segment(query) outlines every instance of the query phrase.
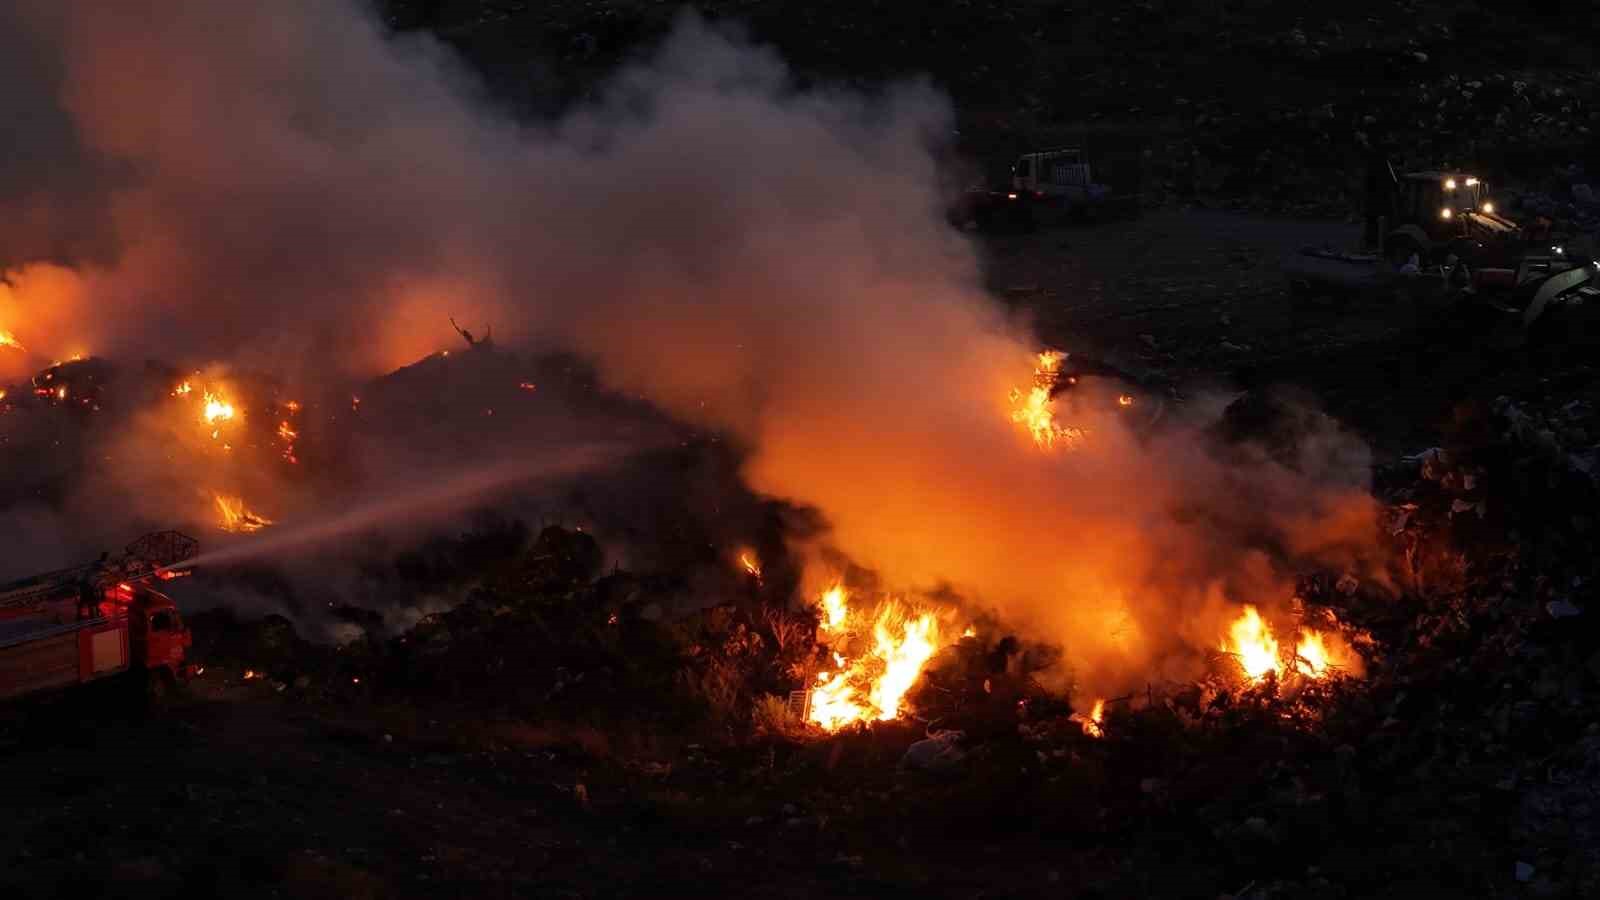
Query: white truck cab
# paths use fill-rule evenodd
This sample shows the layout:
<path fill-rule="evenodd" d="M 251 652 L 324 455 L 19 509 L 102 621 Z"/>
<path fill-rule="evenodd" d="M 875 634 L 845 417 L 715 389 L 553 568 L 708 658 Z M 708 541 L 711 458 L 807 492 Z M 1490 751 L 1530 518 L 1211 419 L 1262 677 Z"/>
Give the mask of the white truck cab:
<path fill-rule="evenodd" d="M 1109 187 L 1094 183 L 1089 165 L 1081 149 L 1072 147 L 1024 154 L 1012 167 L 1012 189 L 1020 193 L 1024 192 L 1037 202 L 1044 202 L 1070 209 L 1097 205 L 1110 197 Z"/>

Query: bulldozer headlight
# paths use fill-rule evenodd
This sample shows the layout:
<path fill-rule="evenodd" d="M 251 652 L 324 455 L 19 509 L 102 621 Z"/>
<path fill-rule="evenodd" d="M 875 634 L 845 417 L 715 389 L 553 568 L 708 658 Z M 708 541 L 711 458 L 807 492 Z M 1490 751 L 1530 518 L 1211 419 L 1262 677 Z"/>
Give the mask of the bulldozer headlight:
<path fill-rule="evenodd" d="M 1482 206 L 1482 212 L 1490 214 L 1494 213 L 1494 204 L 1491 202 L 1485 202 Z"/>
<path fill-rule="evenodd" d="M 1444 188 L 1447 190 L 1455 190 L 1457 186 L 1456 182 L 1452 177 L 1444 182 Z"/>
<path fill-rule="evenodd" d="M 1446 207 L 1441 210 L 1441 218 L 1447 220 L 1452 218 L 1453 212 L 1450 208 Z"/>

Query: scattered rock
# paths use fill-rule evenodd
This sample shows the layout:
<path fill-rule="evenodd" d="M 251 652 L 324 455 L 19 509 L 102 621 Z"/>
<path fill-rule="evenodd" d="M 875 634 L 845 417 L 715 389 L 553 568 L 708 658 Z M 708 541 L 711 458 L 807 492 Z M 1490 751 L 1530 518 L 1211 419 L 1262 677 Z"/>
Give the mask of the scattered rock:
<path fill-rule="evenodd" d="M 964 733 L 957 731 L 944 731 L 912 744 L 907 750 L 901 760 L 900 765 L 905 768 L 936 772 L 950 771 L 966 759 L 966 753 L 960 748 L 959 743 L 964 737 Z"/>

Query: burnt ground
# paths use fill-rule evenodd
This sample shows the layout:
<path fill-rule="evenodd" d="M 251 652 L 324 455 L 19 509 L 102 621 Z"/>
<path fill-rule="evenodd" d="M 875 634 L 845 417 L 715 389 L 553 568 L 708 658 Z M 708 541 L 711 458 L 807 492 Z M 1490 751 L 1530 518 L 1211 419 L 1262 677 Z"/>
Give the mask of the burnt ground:
<path fill-rule="evenodd" d="M 610 669 L 566 656 L 534 613 L 525 639 L 499 636 L 521 613 L 504 609 L 448 624 L 439 685 L 394 671 L 401 656 L 246 641 L 227 618 L 192 617 L 206 674 L 166 709 L 144 717 L 111 688 L 8 709 L 0 733 L 7 805 L 2 883 L 17 895 L 240 897 L 537 896 L 1298 897 L 1585 896 L 1600 870 L 1580 842 L 1593 832 L 1593 628 L 1552 623 L 1543 603 L 1586 595 L 1583 533 L 1530 531 L 1527 517 L 1497 524 L 1528 546 L 1521 563 L 1503 540 L 1458 535 L 1449 504 L 1464 489 L 1409 472 L 1384 496 L 1419 503 L 1417 547 L 1470 539 L 1482 561 L 1412 548 L 1442 573 L 1404 597 L 1335 597 L 1342 618 L 1374 633 L 1383 648 L 1367 683 L 1307 705 L 1241 695 L 1171 696 L 1111 717 L 1106 740 L 1090 740 L 1052 700 L 980 700 L 960 717 L 966 759 L 950 771 L 908 771 L 897 763 L 925 728 L 919 721 L 830 738 L 752 732 L 750 724 L 668 715 L 650 683 L 629 681 L 576 703 L 549 700 L 580 672 L 596 684 Z M 1200 385 L 1287 383 L 1302 385 L 1375 445 L 1380 462 L 1439 441 L 1457 399 L 1516 393 L 1540 382 L 1537 364 L 1443 345 L 1424 314 L 1391 300 L 1305 302 L 1289 295 L 1275 260 L 1300 244 L 1342 239 L 1351 226 L 1172 208 L 1129 221 L 983 239 L 992 290 L 1036 321 L 1047 340 L 1113 361 L 1182 401 Z M 1488 452 L 1484 466 L 1522 473 L 1492 479 L 1535 519 L 1554 488 Z M 563 587 L 557 600 L 592 618 L 591 593 Z M 1593 390 L 1586 377 L 1544 400 L 1546 410 Z"/>

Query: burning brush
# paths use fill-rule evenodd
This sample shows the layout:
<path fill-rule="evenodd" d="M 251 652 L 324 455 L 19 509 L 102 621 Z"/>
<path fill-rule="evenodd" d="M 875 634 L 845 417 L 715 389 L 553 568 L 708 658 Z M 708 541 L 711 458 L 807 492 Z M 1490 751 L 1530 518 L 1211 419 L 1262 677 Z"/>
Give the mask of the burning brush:
<path fill-rule="evenodd" d="M 1281 641 L 1254 606 L 1246 605 L 1238 618 L 1233 621 L 1219 647 L 1220 652 L 1235 659 L 1248 684 L 1259 684 L 1271 678 L 1277 680 L 1296 678 L 1312 681 L 1327 679 L 1339 675 L 1359 676 L 1364 668 L 1362 660 L 1337 631 L 1323 631 L 1301 626 L 1294 642 Z"/>
<path fill-rule="evenodd" d="M 272 525 L 273 521 L 248 509 L 243 498 L 214 494 L 214 502 L 220 516 L 219 529 L 231 533 L 253 533 Z"/>
<path fill-rule="evenodd" d="M 852 605 L 850 596 L 842 585 L 834 585 L 819 598 L 818 609 L 820 634 L 832 647 L 833 669 L 819 673 L 810 692 L 808 721 L 827 731 L 836 731 L 852 724 L 894 720 L 903 714 L 905 696 L 918 681 L 930 659 L 941 650 L 959 640 L 968 629 L 952 627 L 935 611 L 914 609 L 890 598 L 868 613 Z M 862 652 L 853 652 L 855 647 L 864 643 L 868 626 L 872 639 Z"/>

